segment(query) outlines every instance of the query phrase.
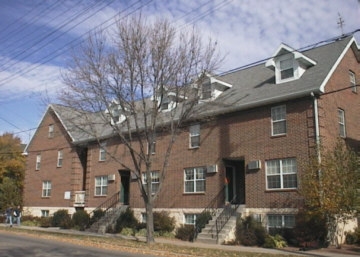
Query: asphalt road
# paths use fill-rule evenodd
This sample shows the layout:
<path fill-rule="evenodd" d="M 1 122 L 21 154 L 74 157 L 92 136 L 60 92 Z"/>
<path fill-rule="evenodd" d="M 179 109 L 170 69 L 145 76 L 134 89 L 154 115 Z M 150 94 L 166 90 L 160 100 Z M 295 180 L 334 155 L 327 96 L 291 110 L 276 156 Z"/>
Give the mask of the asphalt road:
<path fill-rule="evenodd" d="M 14 234 L 6 234 L 6 231 L 0 231 L 0 256 L 3 257 L 50 257 L 97 257 L 101 256 L 112 257 L 144 257 L 149 255 L 136 254 L 117 251 L 111 251 L 92 247 L 84 246 L 80 246 L 62 242 L 58 242 L 54 240 L 50 240 L 39 238 Z"/>

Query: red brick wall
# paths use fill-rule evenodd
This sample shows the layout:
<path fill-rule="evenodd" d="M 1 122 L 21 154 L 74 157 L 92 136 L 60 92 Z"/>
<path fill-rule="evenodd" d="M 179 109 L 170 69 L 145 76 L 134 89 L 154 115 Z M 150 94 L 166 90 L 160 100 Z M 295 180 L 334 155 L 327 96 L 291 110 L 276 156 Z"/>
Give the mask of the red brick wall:
<path fill-rule="evenodd" d="M 82 182 L 82 177 L 81 166 L 72 164 L 73 158 L 77 159 L 77 155 L 71 146 L 64 130 L 56 116 L 51 112 L 46 114 L 28 147 L 27 163 L 25 177 L 24 200 L 25 206 L 46 206 L 50 207 L 63 206 L 65 207 L 72 206 L 71 200 L 64 200 L 64 191 L 81 190 L 81 184 L 74 184 L 72 175 L 77 172 L 80 177 L 76 177 Z M 46 180 L 52 181 L 52 189 L 50 197 L 42 197 L 42 182 Z M 57 167 L 58 150 L 63 150 L 63 163 L 62 167 Z M 54 138 L 48 138 L 48 128 L 50 124 L 54 124 Z M 36 158 L 37 154 L 41 154 L 41 165 L 39 170 L 35 170 Z"/>

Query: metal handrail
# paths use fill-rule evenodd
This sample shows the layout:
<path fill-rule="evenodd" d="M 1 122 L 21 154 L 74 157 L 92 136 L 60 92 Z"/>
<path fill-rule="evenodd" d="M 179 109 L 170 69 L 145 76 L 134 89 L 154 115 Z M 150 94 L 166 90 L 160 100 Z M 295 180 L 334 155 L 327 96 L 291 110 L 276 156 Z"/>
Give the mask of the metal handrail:
<path fill-rule="evenodd" d="M 104 202 L 102 203 L 97 207 L 90 213 L 90 218 L 96 211 L 101 210 L 105 212 L 106 212 L 111 208 L 118 204 L 120 200 L 120 191 L 113 195 Z"/>
<path fill-rule="evenodd" d="M 203 215 L 208 212 L 212 217 L 216 215 L 216 211 L 219 205 L 221 205 L 218 203 L 222 203 L 223 199 L 222 194 L 224 193 L 225 185 L 218 193 L 210 202 L 204 209 L 200 214 L 199 216 Z M 202 225 L 197 223 L 195 224 L 194 235 L 194 240 L 196 239 L 198 235 L 201 231 L 202 227 L 199 227 Z"/>
<path fill-rule="evenodd" d="M 223 210 L 217 218 L 215 222 L 216 230 L 216 238 L 218 241 L 220 231 L 221 231 L 226 224 L 230 218 L 232 216 L 233 216 L 240 204 L 236 203 L 237 204 L 233 204 L 236 202 L 237 196 L 235 195 L 229 204 L 225 205 L 224 209 Z"/>

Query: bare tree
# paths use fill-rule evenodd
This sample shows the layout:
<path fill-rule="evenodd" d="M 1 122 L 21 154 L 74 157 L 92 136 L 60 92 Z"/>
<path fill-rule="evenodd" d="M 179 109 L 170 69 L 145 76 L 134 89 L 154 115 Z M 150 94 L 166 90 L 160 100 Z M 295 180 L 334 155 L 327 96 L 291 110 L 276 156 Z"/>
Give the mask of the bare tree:
<path fill-rule="evenodd" d="M 154 202 L 158 197 L 165 178 L 170 154 L 177 135 L 183 123 L 192 117 L 197 103 L 199 94 L 198 89 L 205 74 L 213 72 L 219 64 L 221 59 L 215 48 L 216 44 L 209 40 L 204 44 L 200 34 L 193 30 L 181 33 L 166 20 L 160 20 L 150 23 L 140 15 L 124 20 L 118 20 L 115 31 L 110 36 L 101 31 L 92 35 L 72 57 L 72 63 L 62 78 L 66 86 L 60 98 L 63 103 L 75 109 L 81 113 L 81 119 L 77 119 L 77 127 L 100 142 L 101 138 L 109 131 L 119 138 L 130 154 L 132 162 L 130 166 L 115 154 L 111 153 L 112 158 L 118 162 L 123 168 L 130 170 L 137 179 L 138 185 L 145 204 L 147 217 L 147 243 L 154 242 L 153 209 Z M 168 136 L 167 148 L 159 173 L 159 186 L 154 190 L 150 181 L 152 176 L 154 157 L 150 148 L 155 145 L 157 133 L 165 131 Z M 148 183 L 142 183 L 143 176 L 147 179 Z"/>

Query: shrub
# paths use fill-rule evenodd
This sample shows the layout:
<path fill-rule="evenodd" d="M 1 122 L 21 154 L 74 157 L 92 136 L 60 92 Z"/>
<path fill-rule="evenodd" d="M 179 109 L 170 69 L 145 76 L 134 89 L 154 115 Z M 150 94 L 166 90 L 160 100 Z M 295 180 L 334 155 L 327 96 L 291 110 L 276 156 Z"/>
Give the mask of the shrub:
<path fill-rule="evenodd" d="M 72 221 L 74 226 L 78 227 L 80 231 L 84 231 L 85 229 L 88 225 L 90 221 L 90 217 L 88 213 L 86 211 L 82 210 L 78 210 L 73 214 Z"/>
<path fill-rule="evenodd" d="M 360 245 L 360 227 L 356 228 L 353 232 L 347 232 L 346 235 L 345 242 L 348 244 L 355 244 Z"/>
<path fill-rule="evenodd" d="M 195 228 L 193 225 L 184 224 L 186 225 L 180 225 L 176 230 L 175 234 L 175 238 L 185 241 L 192 241 L 194 240 L 194 236 Z"/>
<path fill-rule="evenodd" d="M 283 248 L 287 246 L 287 244 L 285 240 L 281 235 L 278 234 L 274 236 L 268 235 L 266 236 L 264 245 L 263 246 L 263 247 L 268 248 Z"/>
<path fill-rule="evenodd" d="M 159 232 L 159 235 L 161 235 L 166 232 L 171 232 L 174 230 L 175 226 L 175 219 L 174 217 L 170 217 L 168 212 L 163 211 L 161 212 L 155 212 L 153 213 L 154 217 L 154 231 Z"/>
<path fill-rule="evenodd" d="M 202 232 L 201 231 L 212 218 L 211 213 L 208 211 L 204 211 L 206 212 L 203 212 L 196 217 L 196 225 L 195 223 L 196 229 L 198 229 L 198 233 Z"/>
<path fill-rule="evenodd" d="M 267 235 L 267 233 L 265 229 L 262 225 L 262 224 L 254 220 L 252 216 L 248 216 L 244 219 L 241 219 L 240 222 L 237 222 L 236 229 L 236 241 L 240 244 L 247 246 L 261 246 L 265 243 L 265 239 Z"/>
<path fill-rule="evenodd" d="M 71 218 L 67 210 L 59 210 L 55 212 L 52 218 L 52 226 L 55 227 L 59 227 L 64 229 L 68 229 L 72 227 L 73 226 Z"/>
<path fill-rule="evenodd" d="M 127 208 L 125 212 L 121 213 L 116 223 L 115 230 L 116 233 L 121 233 L 124 228 L 128 228 L 133 230 L 134 231 L 136 230 L 138 226 L 138 220 L 135 218 L 133 210 L 132 210 L 129 208 Z M 132 232 L 134 233 L 136 232 Z"/>
<path fill-rule="evenodd" d="M 40 220 L 40 227 L 45 227 L 45 228 L 53 226 L 52 225 L 52 221 L 53 217 L 41 217 Z"/>
<path fill-rule="evenodd" d="M 90 219 L 90 225 L 91 225 L 98 221 L 99 220 L 105 215 L 105 211 L 101 210 L 102 209 L 98 209 L 94 211 L 93 210 L 93 214 Z"/>
<path fill-rule="evenodd" d="M 306 247 L 315 243 L 320 246 L 325 245 L 326 241 L 327 231 L 326 218 L 320 213 L 316 212 L 312 212 L 308 210 L 301 210 L 296 216 L 296 222 L 294 230 L 294 234 L 297 240 L 301 246 Z"/>

